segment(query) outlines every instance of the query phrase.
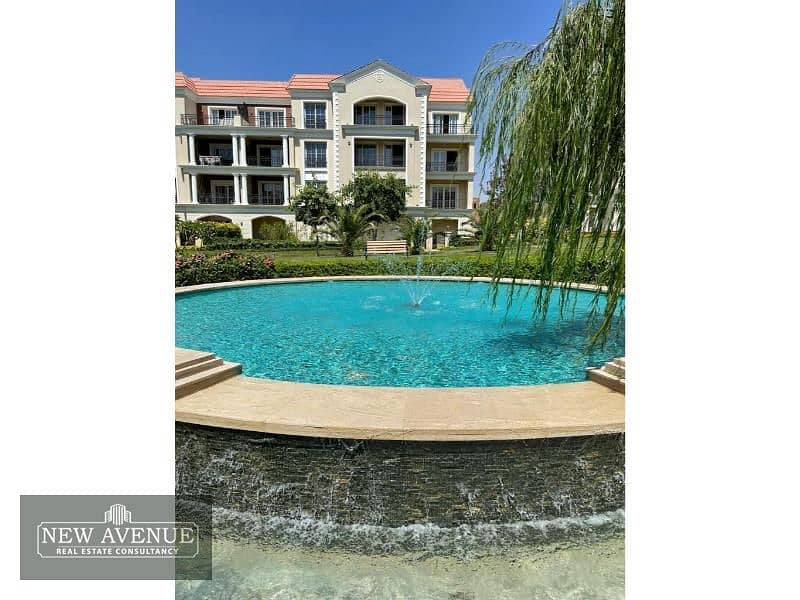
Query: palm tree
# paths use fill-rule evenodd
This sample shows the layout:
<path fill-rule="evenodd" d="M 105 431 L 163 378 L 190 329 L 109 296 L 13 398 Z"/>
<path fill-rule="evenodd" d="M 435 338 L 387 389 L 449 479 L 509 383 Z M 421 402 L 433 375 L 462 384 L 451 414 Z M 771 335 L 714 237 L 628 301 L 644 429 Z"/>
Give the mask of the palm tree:
<path fill-rule="evenodd" d="M 342 203 L 335 207 L 328 217 L 325 224 L 326 232 L 340 242 L 342 247 L 342 256 L 353 256 L 356 243 L 362 239 L 367 233 L 375 227 L 374 222 L 384 220 L 383 215 L 370 211 L 370 205 L 363 205 L 357 208 L 351 203 Z"/>
<path fill-rule="evenodd" d="M 502 202 L 497 206 L 495 280 L 510 270 L 513 274 L 534 250 L 540 255 L 542 287 L 536 293 L 536 314 L 544 316 L 553 290 L 561 286 L 562 310 L 569 302 L 569 286 L 579 279 L 578 265 L 582 257 L 604 262 L 607 266 L 600 282 L 608 287 L 606 305 L 591 344 L 603 339 L 611 329 L 612 319 L 623 305 L 625 248 L 624 57 L 624 0 L 586 0 L 560 15 L 546 39 L 532 47 L 511 43 L 496 44 L 484 57 L 474 78 L 470 114 L 481 139 L 481 159 L 491 172 L 503 172 Z M 609 222 L 614 222 L 615 233 L 609 233 Z"/>
<path fill-rule="evenodd" d="M 431 228 L 431 223 L 429 219 L 425 218 L 417 218 L 407 215 L 402 215 L 398 220 L 401 236 L 406 242 L 408 246 L 410 254 L 415 255 L 419 255 L 424 247 Z"/>

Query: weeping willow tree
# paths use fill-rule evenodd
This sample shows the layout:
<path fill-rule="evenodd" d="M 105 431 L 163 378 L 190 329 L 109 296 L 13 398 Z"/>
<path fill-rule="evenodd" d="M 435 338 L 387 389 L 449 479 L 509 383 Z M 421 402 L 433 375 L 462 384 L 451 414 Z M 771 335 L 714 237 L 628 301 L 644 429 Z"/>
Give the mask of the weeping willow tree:
<path fill-rule="evenodd" d="M 536 292 L 535 312 L 540 317 L 546 314 L 554 290 L 561 288 L 560 307 L 563 315 L 571 298 L 570 290 L 581 279 L 580 265 L 589 259 L 603 266 L 599 283 L 607 286 L 606 305 L 601 310 L 597 295 L 591 309 L 596 328 L 590 344 L 603 341 L 614 325 L 614 316 L 623 309 L 625 248 L 624 97 L 624 1 L 589 0 L 562 10 L 546 39 L 532 47 L 506 41 L 491 48 L 479 65 L 474 81 L 469 113 L 481 141 L 480 158 L 489 173 L 503 173 L 503 197 L 497 204 L 495 282 L 510 271 L 513 276 L 534 252 L 541 263 L 542 286 Z"/>

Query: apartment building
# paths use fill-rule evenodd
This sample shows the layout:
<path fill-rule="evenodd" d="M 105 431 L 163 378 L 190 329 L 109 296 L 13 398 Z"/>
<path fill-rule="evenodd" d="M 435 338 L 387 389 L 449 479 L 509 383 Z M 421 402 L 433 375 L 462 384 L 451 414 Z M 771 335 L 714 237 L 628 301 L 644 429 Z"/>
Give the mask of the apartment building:
<path fill-rule="evenodd" d="M 288 206 L 290 198 L 304 185 L 321 185 L 334 193 L 360 172 L 392 173 L 414 187 L 407 198 L 407 214 L 431 218 L 435 240 L 441 244 L 448 235 L 464 228 L 472 212 L 475 136 L 471 133 L 466 114 L 469 91 L 461 78 L 417 78 L 384 61 L 378 60 L 344 74 L 295 74 L 287 81 L 243 81 L 205 80 L 176 73 L 175 88 L 176 128 L 176 213 L 181 219 L 226 221 L 241 225 L 244 237 L 252 237 L 264 222 L 286 221 L 294 226 L 301 237 L 307 234 L 306 227 L 296 223 Z M 391 239 L 397 235 L 396 226 L 386 225 L 378 233 L 378 239 Z"/>

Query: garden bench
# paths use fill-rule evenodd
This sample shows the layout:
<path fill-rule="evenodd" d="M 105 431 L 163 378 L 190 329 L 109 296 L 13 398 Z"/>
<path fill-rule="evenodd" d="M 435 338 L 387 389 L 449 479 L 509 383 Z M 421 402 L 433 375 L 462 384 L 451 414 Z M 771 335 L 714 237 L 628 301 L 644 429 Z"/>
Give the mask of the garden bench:
<path fill-rule="evenodd" d="M 402 240 L 397 240 L 395 241 L 367 241 L 365 249 L 365 258 L 371 254 L 407 254 L 408 250 L 406 241 Z"/>

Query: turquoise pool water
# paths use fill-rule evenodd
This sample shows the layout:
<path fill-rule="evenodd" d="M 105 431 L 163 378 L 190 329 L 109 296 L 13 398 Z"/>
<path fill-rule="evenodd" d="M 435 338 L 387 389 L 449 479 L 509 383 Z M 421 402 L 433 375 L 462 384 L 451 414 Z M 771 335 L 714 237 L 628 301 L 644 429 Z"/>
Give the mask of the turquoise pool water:
<path fill-rule="evenodd" d="M 516 293 L 510 310 L 505 310 L 510 288 L 502 285 L 496 308 L 492 308 L 489 283 L 441 282 L 418 284 L 400 281 L 334 281 L 241 287 L 176 296 L 176 346 L 213 352 L 226 360 L 242 363 L 244 375 L 301 382 L 374 386 L 435 387 L 500 386 L 584 381 L 586 366 L 598 366 L 616 356 L 624 355 L 623 327 L 621 322 L 604 346 L 585 353 L 589 331 L 587 313 L 595 294 L 588 292 L 573 292 L 569 312 L 559 317 L 558 298 L 555 293 L 545 322 L 532 321 L 533 290 L 526 294 Z M 414 295 L 425 296 L 418 306 L 411 301 Z"/>

